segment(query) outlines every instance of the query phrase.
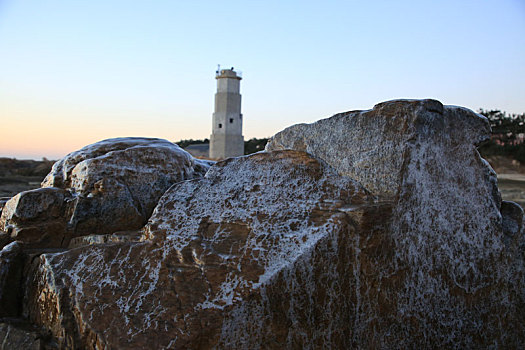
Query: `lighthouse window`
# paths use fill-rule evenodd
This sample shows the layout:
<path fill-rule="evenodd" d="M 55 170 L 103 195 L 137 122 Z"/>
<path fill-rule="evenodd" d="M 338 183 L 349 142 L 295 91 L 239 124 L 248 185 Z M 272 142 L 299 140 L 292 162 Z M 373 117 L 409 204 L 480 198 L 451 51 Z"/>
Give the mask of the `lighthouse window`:
<path fill-rule="evenodd" d="M 229 119 L 230 123 L 233 123 L 233 118 L 231 118 Z"/>
<path fill-rule="evenodd" d="M 219 128 L 222 128 L 222 124 L 220 122 L 218 125 Z"/>

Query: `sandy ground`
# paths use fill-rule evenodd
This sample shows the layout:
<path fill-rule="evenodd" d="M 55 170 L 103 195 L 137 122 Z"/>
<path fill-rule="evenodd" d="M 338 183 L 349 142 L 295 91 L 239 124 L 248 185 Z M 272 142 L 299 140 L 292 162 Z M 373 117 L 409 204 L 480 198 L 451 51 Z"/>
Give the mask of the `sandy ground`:
<path fill-rule="evenodd" d="M 501 181 L 518 181 L 525 182 L 525 175 L 521 174 L 498 174 L 498 180 Z"/>
<path fill-rule="evenodd" d="M 41 177 L 33 176 L 11 176 L 9 177 L 0 177 L 0 197 L 11 197 L 20 192 L 32 189 L 39 188 L 40 184 L 43 179 Z"/>
<path fill-rule="evenodd" d="M 502 200 L 512 201 L 516 202 L 525 209 L 525 175 L 519 174 L 498 174 L 498 186 L 502 196 Z"/>

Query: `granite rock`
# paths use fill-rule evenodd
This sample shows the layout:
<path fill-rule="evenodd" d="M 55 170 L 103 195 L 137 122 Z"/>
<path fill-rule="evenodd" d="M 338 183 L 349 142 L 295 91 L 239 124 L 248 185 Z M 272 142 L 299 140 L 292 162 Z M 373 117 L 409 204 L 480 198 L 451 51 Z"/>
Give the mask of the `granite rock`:
<path fill-rule="evenodd" d="M 392 214 L 389 234 L 395 243 L 392 248 L 395 257 L 381 271 L 382 275 L 395 276 L 402 283 L 392 291 L 389 302 L 395 309 L 395 317 L 371 333 L 369 328 L 363 335 L 378 342 L 372 346 L 414 347 L 443 346 L 469 347 L 476 343 L 480 346 L 520 345 L 525 341 L 520 334 L 525 328 L 525 319 L 521 314 L 524 307 L 525 293 L 523 259 L 524 238 L 522 223 L 523 212 L 515 205 L 501 202 L 495 173 L 477 151 L 476 146 L 491 135 L 487 119 L 465 108 L 444 105 L 434 100 L 397 100 L 378 104 L 372 110 L 343 113 L 314 123 L 293 126 L 275 135 L 268 144 L 267 150 L 284 149 L 304 150 L 334 167 L 340 174 L 354 178 L 373 193 L 392 202 Z M 385 320 L 385 314 L 374 313 L 365 316 Z"/>
<path fill-rule="evenodd" d="M 21 310 L 22 300 L 20 291 L 23 265 L 23 261 L 22 248 L 20 242 L 12 242 L 0 250 L 0 318 L 9 317 L 15 317 L 19 315 Z"/>
<path fill-rule="evenodd" d="M 464 108 L 443 105 L 435 100 L 385 102 L 368 111 L 347 112 L 309 125 L 294 126 L 274 136 L 265 152 L 213 164 L 204 177 L 177 183 L 164 193 L 142 233 L 141 242 L 102 243 L 36 256 L 26 269 L 23 316 L 52 333 L 58 345 L 67 348 L 273 349 L 292 348 L 314 349 L 383 348 L 522 348 L 525 343 L 525 241 L 523 231 L 523 212 L 511 203 L 501 202 L 494 172 L 478 153 L 475 146 L 490 135 L 486 119 Z"/>
<path fill-rule="evenodd" d="M 437 100 L 395 100 L 378 104 L 371 110 L 346 112 L 309 124 L 300 124 L 294 125 L 274 135 L 266 145 L 266 151 L 289 149 L 305 151 L 326 162 L 341 174 L 357 180 L 374 194 L 391 197 L 397 195 L 402 180 L 404 164 L 410 150 L 414 147 L 413 143 L 418 136 L 425 135 L 434 140 L 440 140 L 448 142 L 450 146 L 459 148 L 463 146 L 474 150 L 474 145 L 490 138 L 490 127 L 486 118 L 463 108 L 450 106 L 445 107 Z M 451 115 L 456 113 L 461 113 L 461 120 Z"/>
<path fill-rule="evenodd" d="M 106 140 L 90 145 L 68 155 L 54 164 L 52 170 L 42 183 L 42 188 L 21 193 L 9 200 L 3 209 L 0 221 L 0 230 L 6 231 L 13 240 L 20 240 L 41 247 L 67 247 L 71 238 L 91 234 L 111 234 L 118 231 L 139 229 L 146 223 L 162 194 L 172 185 L 180 181 L 203 176 L 210 166 L 209 162 L 197 160 L 176 145 L 166 140 L 141 138 L 120 138 Z"/>
<path fill-rule="evenodd" d="M 142 234 L 141 230 L 136 230 L 132 231 L 122 231 L 116 232 L 112 234 L 98 235 L 87 235 L 73 238 L 70 242 L 68 248 L 75 248 L 84 246 L 88 245 L 110 243 L 134 242 L 138 242 L 140 239 Z"/>
<path fill-rule="evenodd" d="M 35 246 L 61 246 L 67 241 L 69 236 L 66 219 L 68 214 L 71 210 L 71 201 L 73 197 L 69 191 L 57 188 L 41 188 L 19 193 L 8 201 L 5 206 L 0 217 L 0 230 L 4 230 L 9 236 L 11 240 L 17 240 L 29 243 Z"/>
<path fill-rule="evenodd" d="M 16 349 L 25 350 L 50 350 L 58 349 L 55 344 L 49 341 L 49 338 L 47 334 L 43 334 L 37 329 L 35 327 L 20 320 L 15 319 L 8 322 L 0 322 L 0 350 L 12 350 Z"/>
<path fill-rule="evenodd" d="M 108 234 L 121 230 L 130 230 L 142 227 L 147 221 L 162 194 L 173 184 L 180 181 L 203 175 L 209 166 L 205 162 L 197 160 L 173 143 L 160 139 L 136 138 L 120 138 L 101 141 L 85 147 L 78 151 L 71 153 L 53 165 L 52 169 L 42 183 L 42 187 L 55 187 L 67 189 L 75 194 L 74 207 L 68 223 L 76 234 Z"/>
<path fill-rule="evenodd" d="M 283 151 L 230 159 L 213 166 L 204 179 L 182 182 L 172 187 L 162 198 L 144 231 L 143 242 L 100 245 L 79 248 L 60 254 L 45 254 L 35 261 L 27 295 L 26 314 L 32 321 L 49 329 L 66 347 L 123 348 L 209 348 L 220 342 L 225 316 L 238 306 L 257 296 L 262 286 L 268 284 L 290 265 L 307 263 L 302 256 L 337 237 L 345 236 L 350 226 L 345 210 L 364 205 L 373 200 L 362 187 L 350 179 L 338 176 L 334 172 L 303 152 Z M 346 258 L 332 262 L 341 272 Z M 330 244 L 325 249 L 338 250 Z"/>

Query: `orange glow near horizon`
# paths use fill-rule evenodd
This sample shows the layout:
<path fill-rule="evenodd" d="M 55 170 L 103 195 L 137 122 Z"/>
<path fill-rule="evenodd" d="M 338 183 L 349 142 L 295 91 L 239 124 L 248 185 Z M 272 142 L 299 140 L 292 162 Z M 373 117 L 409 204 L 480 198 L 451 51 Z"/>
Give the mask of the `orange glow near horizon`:
<path fill-rule="evenodd" d="M 51 159 L 58 159 L 75 150 L 104 139 L 119 137 L 130 137 L 134 136 L 163 138 L 172 141 L 187 138 L 205 138 L 208 132 L 207 125 L 197 125 L 190 122 L 185 122 L 186 119 L 195 120 L 195 118 L 185 118 L 181 123 L 175 118 L 169 118 L 156 113 L 156 117 L 146 118 L 145 112 L 129 111 L 116 112 L 109 109 L 87 108 L 83 107 L 73 108 L 69 106 L 63 107 L 14 103 L 10 103 L 2 107 L 2 135 L 0 139 L 0 157 L 27 159 L 40 159 L 44 157 Z"/>
<path fill-rule="evenodd" d="M 172 105 L 150 104 L 139 106 L 133 100 L 128 103 L 103 104 L 97 101 L 87 101 L 68 99 L 61 101 L 54 101 L 43 92 L 37 97 L 35 91 L 15 91 L 0 87 L 0 117 L 2 129 L 0 140 L 0 157 L 40 160 L 44 157 L 51 160 L 56 160 L 87 145 L 109 138 L 124 137 L 144 137 L 161 138 L 174 142 L 184 139 L 201 139 L 210 138 L 213 95 L 208 93 L 211 97 L 201 104 Z M 286 126 L 286 121 L 267 123 L 267 119 L 257 116 L 248 119 L 243 128 L 245 139 L 267 137 Z M 271 115 L 266 110 L 260 114 Z"/>

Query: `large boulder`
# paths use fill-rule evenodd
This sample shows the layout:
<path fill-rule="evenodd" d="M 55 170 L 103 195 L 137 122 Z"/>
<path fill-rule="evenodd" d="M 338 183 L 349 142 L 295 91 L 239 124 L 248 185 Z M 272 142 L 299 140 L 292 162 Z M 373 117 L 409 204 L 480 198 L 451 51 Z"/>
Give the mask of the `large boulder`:
<path fill-rule="evenodd" d="M 67 189 L 76 194 L 74 204 L 75 208 L 69 218 L 69 225 L 73 227 L 75 234 L 97 234 L 110 233 L 120 230 L 129 230 L 139 228 L 145 224 L 163 193 L 176 182 L 204 175 L 207 164 L 195 159 L 175 144 L 161 139 L 137 138 L 116 138 L 98 142 L 71 153 L 54 164 L 52 169 L 42 183 L 42 187 L 55 187 Z"/>
<path fill-rule="evenodd" d="M 70 348 L 224 348 L 228 349 L 335 348 L 522 348 L 525 343 L 525 240 L 523 232 L 523 211 L 511 203 L 501 202 L 493 169 L 480 157 L 475 146 L 490 135 L 487 120 L 467 109 L 442 105 L 436 100 L 385 102 L 371 110 L 345 113 L 308 125 L 294 126 L 273 137 L 266 152 L 214 164 L 203 178 L 177 183 L 164 194 L 142 232 L 142 242 L 104 243 L 36 257 L 26 271 L 24 316 L 53 334 L 60 346 Z"/>
<path fill-rule="evenodd" d="M 41 247 L 45 246 L 66 247 L 71 237 L 89 234 L 110 234 L 117 231 L 140 229 L 147 221 L 162 194 L 172 185 L 180 181 L 204 175 L 211 164 L 197 160 L 176 145 L 166 140 L 142 138 L 116 138 L 102 141 L 85 147 L 68 155 L 54 164 L 52 170 L 42 183 L 42 188 L 20 193 L 5 204 L 0 221 L 0 229 L 10 233 L 12 238 L 36 244 Z"/>
<path fill-rule="evenodd" d="M 394 241 L 395 258 L 383 269 L 382 274 L 395 275 L 402 283 L 389 301 L 397 313 L 396 320 L 390 327 L 391 335 L 387 335 L 383 329 L 366 334 L 382 344 L 398 344 L 402 347 L 414 345 L 419 338 L 419 345 L 442 344 L 468 344 L 476 339 L 482 344 L 521 344 L 524 340 L 515 329 L 524 330 L 524 318 L 517 310 L 523 310 L 525 297 L 523 255 L 524 239 L 522 223 L 523 212 L 510 203 L 502 203 L 497 187 L 496 174 L 477 152 L 476 145 L 490 137 L 490 128 L 487 119 L 467 109 L 454 106 L 444 106 L 436 100 L 398 100 L 378 104 L 371 110 L 342 113 L 312 124 L 295 125 L 275 135 L 268 143 L 266 150 L 290 149 L 303 150 L 328 163 L 341 174 L 354 178 L 373 193 L 393 203 L 393 215 L 389 234 Z"/>
<path fill-rule="evenodd" d="M 415 149 L 424 154 L 427 150 L 423 147 L 430 147 L 429 152 L 421 161 L 428 159 L 436 165 L 437 169 L 427 169 L 438 177 L 440 172 L 457 171 L 454 165 L 447 162 L 453 159 L 433 152 L 444 150 L 462 152 L 460 159 L 464 160 L 465 153 L 475 152 L 475 146 L 490 137 L 490 127 L 486 118 L 464 108 L 449 106 L 445 107 L 437 100 L 396 100 L 378 104 L 371 110 L 346 112 L 309 124 L 300 124 L 294 125 L 274 135 L 266 145 L 266 151 L 289 149 L 305 151 L 326 162 L 341 174 L 355 179 L 376 195 L 391 197 L 398 194 L 405 174 L 412 173 L 414 169 L 407 169 L 406 159 L 413 159 L 417 167 L 421 166 L 414 154 L 408 154 Z M 478 157 L 469 157 L 471 163 L 480 161 Z M 448 163 L 438 164 L 440 160 Z"/>
<path fill-rule="evenodd" d="M 251 299 L 261 298 L 262 286 L 269 284 L 280 274 L 295 265 L 318 271 L 321 286 L 345 284 L 336 280 L 350 262 L 351 256 L 345 254 L 349 245 L 343 245 L 339 260 L 334 256 L 322 255 L 326 252 L 338 252 L 341 248 L 338 239 L 348 243 L 348 233 L 355 230 L 345 212 L 370 203 L 372 199 L 362 187 L 348 177 L 341 177 L 304 152 L 283 151 L 227 160 L 212 167 L 204 179 L 180 183 L 172 187 L 164 196 L 144 231 L 144 242 L 78 248 L 65 253 L 42 255 L 33 267 L 32 279 L 28 281 L 26 313 L 31 320 L 51 330 L 66 347 L 155 348 L 209 348 L 218 343 L 228 314 Z M 332 308 L 338 308 L 346 295 L 341 293 Z M 320 255 L 317 264 L 304 257 L 312 254 Z M 327 323 L 333 315 L 326 314 L 323 318 Z"/>

